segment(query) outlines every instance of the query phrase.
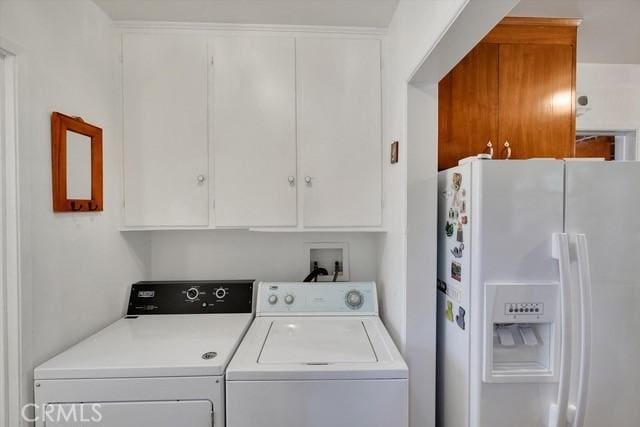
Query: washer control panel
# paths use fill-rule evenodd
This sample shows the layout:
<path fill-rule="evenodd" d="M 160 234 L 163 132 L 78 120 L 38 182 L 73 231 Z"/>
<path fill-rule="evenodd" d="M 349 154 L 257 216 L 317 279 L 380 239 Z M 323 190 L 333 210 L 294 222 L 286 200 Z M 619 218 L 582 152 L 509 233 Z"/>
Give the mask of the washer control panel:
<path fill-rule="evenodd" d="M 248 280 L 232 280 L 228 281 L 157 281 L 139 282 L 132 285 L 130 295 L 127 315 L 168 314 L 236 313 L 252 313 L 254 298 L 254 281 Z"/>
<path fill-rule="evenodd" d="M 271 283 L 263 282 L 258 285 L 257 315 L 309 315 L 330 314 L 361 315 L 378 315 L 376 285 L 372 282 L 364 282 L 292 283 Z"/>

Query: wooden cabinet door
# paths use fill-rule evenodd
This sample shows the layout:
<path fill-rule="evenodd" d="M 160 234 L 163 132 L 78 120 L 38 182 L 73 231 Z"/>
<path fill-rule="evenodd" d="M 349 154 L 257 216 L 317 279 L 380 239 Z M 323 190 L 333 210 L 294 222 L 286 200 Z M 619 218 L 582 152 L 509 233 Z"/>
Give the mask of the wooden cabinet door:
<path fill-rule="evenodd" d="M 299 170 L 301 193 L 303 200 L 303 221 L 305 226 L 379 226 L 382 220 L 381 103 L 380 41 L 361 39 L 300 38 L 296 45 Z"/>
<path fill-rule="evenodd" d="M 512 159 L 525 159 L 535 157 L 552 157 L 557 158 L 572 157 L 575 137 L 574 94 L 574 47 L 569 45 L 536 44 L 500 44 L 499 65 L 499 105 L 500 135 L 496 154 L 501 153 L 497 158 L 505 157 L 501 146 L 508 140 L 512 147 Z"/>
<path fill-rule="evenodd" d="M 208 127 L 207 82 L 208 70 L 207 41 L 205 37 L 185 35 L 135 34 L 124 34 L 123 39 L 124 174 L 125 226 L 205 226 L 209 224 L 208 147 Z"/>
<path fill-rule="evenodd" d="M 215 180 L 215 226 L 295 226 L 297 221 L 296 195 L 295 50 L 294 38 L 260 37 L 216 37 L 210 43 L 213 62 L 211 77 L 212 126 Z"/>
<path fill-rule="evenodd" d="M 499 136 L 498 129 L 498 104 L 499 44 L 479 44 L 439 83 L 439 143 L 438 166 L 439 170 L 457 166 L 459 160 L 483 152 L 489 140 L 496 145 Z"/>

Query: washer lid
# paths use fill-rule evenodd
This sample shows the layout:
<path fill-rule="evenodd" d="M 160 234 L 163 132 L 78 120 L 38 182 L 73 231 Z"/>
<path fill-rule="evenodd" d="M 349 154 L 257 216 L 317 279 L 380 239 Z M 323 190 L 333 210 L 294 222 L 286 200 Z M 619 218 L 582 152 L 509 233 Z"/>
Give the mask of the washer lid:
<path fill-rule="evenodd" d="M 258 361 L 262 364 L 280 364 L 295 363 L 315 365 L 342 363 L 374 363 L 378 360 L 362 320 L 355 319 L 335 318 L 312 319 L 308 318 L 300 318 L 292 321 L 282 320 L 273 320 Z"/>
<path fill-rule="evenodd" d="M 329 316 L 307 317 L 294 316 L 284 317 L 256 317 L 227 368 L 225 376 L 227 381 L 266 381 L 389 379 L 408 379 L 408 368 L 381 321 L 377 316 L 348 317 L 342 316 Z"/>

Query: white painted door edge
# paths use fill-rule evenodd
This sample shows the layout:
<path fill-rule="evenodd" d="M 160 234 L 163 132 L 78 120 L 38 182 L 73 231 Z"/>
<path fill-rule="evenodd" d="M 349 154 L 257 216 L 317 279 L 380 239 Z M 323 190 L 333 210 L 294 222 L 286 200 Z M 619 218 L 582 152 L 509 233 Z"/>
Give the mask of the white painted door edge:
<path fill-rule="evenodd" d="M 1 297 L 0 312 L 0 346 L 2 350 L 0 357 L 0 427 L 18 426 L 22 424 L 21 416 L 22 370 L 22 343 L 21 318 L 22 314 L 20 276 L 20 234 L 17 126 L 17 71 L 16 56 L 6 49 L 0 44 L 0 65 L 3 69 L 1 82 L 3 95 L 0 101 L 4 103 L 0 109 L 2 124 L 0 128 L 0 149 L 1 153 L 0 174 L 0 290 Z"/>

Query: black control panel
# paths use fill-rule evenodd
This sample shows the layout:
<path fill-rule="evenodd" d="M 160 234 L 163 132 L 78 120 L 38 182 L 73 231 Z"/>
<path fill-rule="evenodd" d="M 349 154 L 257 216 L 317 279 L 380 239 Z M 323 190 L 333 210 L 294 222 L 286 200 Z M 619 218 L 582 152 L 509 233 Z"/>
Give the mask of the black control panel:
<path fill-rule="evenodd" d="M 127 314 L 128 316 L 158 314 L 196 314 L 219 313 L 252 313 L 254 298 L 254 281 L 246 280 L 239 280 L 217 281 L 144 281 L 132 284 Z"/>

